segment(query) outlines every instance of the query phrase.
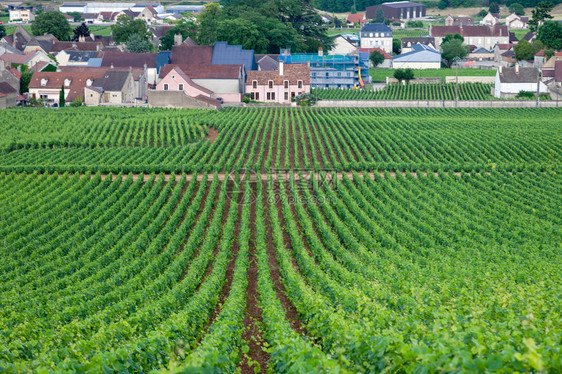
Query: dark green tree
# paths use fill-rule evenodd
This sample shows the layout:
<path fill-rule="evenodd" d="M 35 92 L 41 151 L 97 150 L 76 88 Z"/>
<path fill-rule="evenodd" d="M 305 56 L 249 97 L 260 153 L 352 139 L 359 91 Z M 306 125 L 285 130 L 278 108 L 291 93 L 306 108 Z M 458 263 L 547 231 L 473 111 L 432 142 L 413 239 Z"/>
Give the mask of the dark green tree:
<path fill-rule="evenodd" d="M 480 10 L 477 14 L 478 17 L 482 17 L 482 18 L 486 16 L 488 13 L 485 9 L 481 9 L 483 10 Z"/>
<path fill-rule="evenodd" d="M 381 6 L 379 6 L 376 11 L 375 14 L 374 22 L 379 23 L 384 23 L 385 19 L 384 12 Z"/>
<path fill-rule="evenodd" d="M 34 71 L 28 70 L 21 73 L 20 86 L 20 94 L 24 93 L 29 92 L 29 91 L 28 87 L 32 77 Z"/>
<path fill-rule="evenodd" d="M 401 39 L 398 39 L 394 38 L 393 41 L 393 53 L 396 54 L 400 54 L 401 52 Z"/>
<path fill-rule="evenodd" d="M 442 52 L 442 58 L 446 60 L 450 67 L 453 61 L 456 57 L 463 59 L 469 52 L 469 47 L 464 45 L 462 41 L 458 39 L 453 39 L 449 41 L 441 44 Z"/>
<path fill-rule="evenodd" d="M 534 58 L 534 55 L 545 47 L 541 41 L 537 40 L 530 44 L 526 39 L 522 39 L 518 44 L 514 46 L 515 55 L 518 60 L 530 60 Z"/>
<path fill-rule="evenodd" d="M 438 4 L 438 8 L 442 10 L 445 9 L 450 6 L 450 1 L 448 0 L 440 0 Z"/>
<path fill-rule="evenodd" d="M 87 25 L 84 23 L 83 22 L 80 26 L 76 27 L 73 31 L 74 35 L 73 40 L 75 41 L 79 41 L 80 37 L 86 37 L 90 36 L 90 32 Z"/>
<path fill-rule="evenodd" d="M 414 79 L 414 73 L 412 69 L 408 68 L 404 69 L 397 69 L 395 70 L 393 75 L 397 80 L 402 81 L 406 81 L 408 84 L 410 80 Z"/>
<path fill-rule="evenodd" d="M 242 18 L 234 18 L 236 19 L 225 20 L 220 23 L 216 31 L 217 40 L 228 42 L 230 44 L 240 45 L 245 49 L 254 49 L 263 50 L 267 45 L 267 41 L 262 38 L 256 25 L 250 21 Z"/>
<path fill-rule="evenodd" d="M 562 23 L 555 21 L 546 21 L 538 30 L 537 39 L 543 43 L 547 47 L 554 50 L 562 50 Z"/>
<path fill-rule="evenodd" d="M 218 3 L 210 3 L 205 6 L 205 10 L 198 16 L 199 28 L 197 38 L 199 44 L 203 45 L 207 45 L 211 44 L 216 41 L 216 32 L 218 27 L 220 23 L 223 19 L 223 11 Z"/>
<path fill-rule="evenodd" d="M 351 14 L 356 14 L 357 12 L 357 10 L 355 6 L 353 5 L 352 4 L 350 11 Z"/>
<path fill-rule="evenodd" d="M 182 19 L 175 27 L 167 31 L 166 35 L 160 39 L 160 50 L 170 50 L 174 44 L 175 35 L 180 34 L 182 37 L 182 41 L 189 37 L 195 40 L 197 35 L 197 26 L 194 21 L 186 19 Z"/>
<path fill-rule="evenodd" d="M 133 33 L 128 39 L 127 38 L 125 51 L 128 53 L 143 53 L 150 52 L 152 46 L 150 42 L 137 33 Z"/>
<path fill-rule="evenodd" d="M 554 6 L 553 2 L 547 1 L 541 1 L 533 11 L 532 9 L 532 14 L 531 18 L 528 23 L 530 31 L 536 32 L 538 28 L 540 23 L 553 18 L 550 14 Z"/>
<path fill-rule="evenodd" d="M 0 25 L 0 38 L 3 38 L 6 34 L 6 30 L 4 25 Z"/>
<path fill-rule="evenodd" d="M 525 13 L 523 5 L 522 5 L 519 3 L 512 3 L 509 7 L 509 11 L 512 13 L 514 13 L 519 16 L 523 16 Z"/>
<path fill-rule="evenodd" d="M 491 2 L 489 8 L 489 12 L 492 13 L 499 13 L 500 10 L 499 5 L 499 4 L 495 2 Z"/>
<path fill-rule="evenodd" d="M 111 26 L 112 35 L 116 43 L 125 43 L 129 39 L 131 35 L 136 34 L 140 35 L 144 39 L 148 41 L 151 37 L 151 34 L 148 30 L 145 21 L 141 20 L 134 20 L 129 17 L 125 15 L 118 16 L 117 23 Z"/>
<path fill-rule="evenodd" d="M 441 45 L 452 40 L 460 40 L 462 44 L 463 41 L 464 43 L 464 37 L 463 37 L 459 34 L 446 34 L 442 41 Z"/>
<path fill-rule="evenodd" d="M 373 66 L 376 67 L 382 63 L 383 63 L 385 59 L 384 55 L 380 52 L 375 50 L 376 51 L 371 52 L 369 58 Z"/>
<path fill-rule="evenodd" d="M 61 108 L 65 106 L 65 92 L 64 85 L 62 85 L 59 94 L 59 107 L 61 107 Z"/>
<path fill-rule="evenodd" d="M 72 29 L 69 22 L 62 13 L 55 11 L 52 11 L 43 13 L 36 17 L 31 26 L 31 30 L 34 35 L 53 34 L 59 41 L 66 41 L 70 40 L 70 36 L 72 33 Z"/>
<path fill-rule="evenodd" d="M 68 12 L 67 14 L 73 17 L 73 21 L 76 22 L 83 20 L 84 20 L 82 13 L 78 12 Z"/>

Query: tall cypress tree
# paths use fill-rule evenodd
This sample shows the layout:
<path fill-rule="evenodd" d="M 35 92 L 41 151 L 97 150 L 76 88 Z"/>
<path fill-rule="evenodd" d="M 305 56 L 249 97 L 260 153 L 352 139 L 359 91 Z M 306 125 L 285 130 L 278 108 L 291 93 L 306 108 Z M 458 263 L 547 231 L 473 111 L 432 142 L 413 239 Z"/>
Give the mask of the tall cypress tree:
<path fill-rule="evenodd" d="M 65 105 L 65 94 L 64 85 L 62 85 L 61 88 L 59 95 L 59 107 L 64 107 Z"/>

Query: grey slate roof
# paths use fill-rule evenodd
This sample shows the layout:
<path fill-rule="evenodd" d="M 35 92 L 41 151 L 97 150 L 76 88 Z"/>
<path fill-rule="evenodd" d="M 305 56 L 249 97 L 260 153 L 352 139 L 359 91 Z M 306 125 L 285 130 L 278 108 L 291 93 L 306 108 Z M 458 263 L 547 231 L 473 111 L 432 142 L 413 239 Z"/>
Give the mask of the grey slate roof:
<path fill-rule="evenodd" d="M 65 52 L 69 54 L 69 61 L 76 62 L 88 62 L 90 59 L 99 57 L 98 56 L 99 52 L 95 51 L 67 51 Z"/>
<path fill-rule="evenodd" d="M 518 74 L 516 71 L 516 67 L 512 68 L 502 68 L 502 72 L 500 74 L 500 83 L 536 83 L 538 79 L 538 70 L 532 67 L 524 68 L 520 67 Z"/>
<path fill-rule="evenodd" d="M 434 50 L 434 49 L 423 44 L 416 44 L 412 46 L 412 51 L 392 57 L 393 62 L 441 62 L 441 55 L 439 51 Z"/>
<path fill-rule="evenodd" d="M 367 24 L 361 28 L 361 32 L 380 32 L 391 33 L 392 35 L 392 30 L 386 25 L 382 23 L 369 23 Z"/>
<path fill-rule="evenodd" d="M 278 56 L 279 55 L 256 55 L 256 59 L 259 70 L 266 71 L 274 71 L 278 70 L 279 65 Z"/>
<path fill-rule="evenodd" d="M 226 42 L 215 42 L 213 49 L 212 60 L 212 65 L 244 65 L 246 70 L 246 71 L 255 70 L 257 69 L 256 63 L 254 57 L 254 50 L 243 50 L 240 45 L 230 45 Z"/>
<path fill-rule="evenodd" d="M 97 78 L 93 81 L 92 86 L 100 88 L 107 92 L 108 91 L 121 91 L 126 82 L 130 72 L 128 71 L 107 71 L 103 78 Z"/>
<path fill-rule="evenodd" d="M 423 5 L 418 3 L 407 1 L 401 1 L 399 2 L 386 2 L 382 4 L 388 7 L 397 8 L 403 8 L 410 7 L 425 6 Z"/>

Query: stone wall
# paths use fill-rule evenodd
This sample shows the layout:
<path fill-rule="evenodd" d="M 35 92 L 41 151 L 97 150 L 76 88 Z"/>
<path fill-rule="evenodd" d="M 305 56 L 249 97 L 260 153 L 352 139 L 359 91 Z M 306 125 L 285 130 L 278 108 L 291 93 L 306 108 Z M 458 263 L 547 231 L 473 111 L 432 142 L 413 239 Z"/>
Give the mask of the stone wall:
<path fill-rule="evenodd" d="M 458 82 L 461 83 L 486 83 L 491 84 L 495 83 L 495 76 L 459 76 L 458 78 Z M 456 81 L 456 77 L 454 76 L 448 76 L 446 77 L 445 78 L 445 83 L 455 83 Z"/>
<path fill-rule="evenodd" d="M 149 107 L 179 108 L 211 109 L 216 110 L 220 109 L 220 105 L 218 107 L 192 97 L 187 96 L 183 91 L 164 91 L 148 90 L 148 101 Z"/>
<path fill-rule="evenodd" d="M 408 101 L 388 100 L 320 100 L 315 106 L 323 108 L 330 107 L 359 108 L 429 108 L 455 108 L 455 101 L 449 100 L 444 101 L 426 100 L 412 100 Z M 458 107 L 467 108 L 484 108 L 488 107 L 509 108 L 532 107 L 536 107 L 536 100 L 527 100 L 523 101 L 519 100 L 491 101 L 458 101 Z M 540 101 L 540 107 L 557 107 L 557 101 Z"/>

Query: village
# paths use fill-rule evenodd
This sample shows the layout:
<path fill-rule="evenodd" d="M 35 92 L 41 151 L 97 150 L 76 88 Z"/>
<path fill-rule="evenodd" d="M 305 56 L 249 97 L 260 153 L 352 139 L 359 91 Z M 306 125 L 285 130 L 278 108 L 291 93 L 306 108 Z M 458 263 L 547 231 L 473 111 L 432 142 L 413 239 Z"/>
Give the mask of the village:
<path fill-rule="evenodd" d="M 53 34 L 34 35 L 27 26 L 36 20 L 33 7 L 11 5 L 8 10 L 13 32 L 0 38 L 0 108 L 18 106 L 139 106 L 218 109 L 224 106 L 257 105 L 300 105 L 309 103 L 311 94 L 330 89 L 372 91 L 383 89 L 391 84 L 444 83 L 479 83 L 491 85 L 489 94 L 495 99 L 514 99 L 540 96 L 545 99 L 558 100 L 562 95 L 562 52 L 544 45 L 529 28 L 529 18 L 512 13 L 503 18 L 497 13 L 488 12 L 477 22 L 472 17 L 446 16 L 443 26 L 428 22 L 425 5 L 407 1 L 370 6 L 362 13 L 349 14 L 340 27 L 332 30 L 332 47 L 326 50 L 319 46 L 316 53 L 298 53 L 282 47 L 278 53 L 260 53 L 220 40 L 208 45 L 200 45 L 194 39 L 179 32 L 172 35 L 178 22 L 195 22 L 205 10 L 204 5 L 178 5 L 165 7 L 158 3 L 64 3 L 57 9 L 43 9 L 41 13 L 61 13 L 75 31 L 72 41 L 60 40 Z M 151 44 L 149 52 L 134 52 L 124 41 L 115 41 L 115 35 L 96 34 L 96 26 L 138 21 L 144 24 Z M 418 28 L 416 37 L 396 37 L 416 23 L 428 26 L 426 33 Z M 324 14 L 322 21 L 333 24 L 334 18 Z M 173 39 L 165 42 L 172 45 L 164 47 L 163 38 Z M 433 77 L 425 72 L 436 72 Z"/>

